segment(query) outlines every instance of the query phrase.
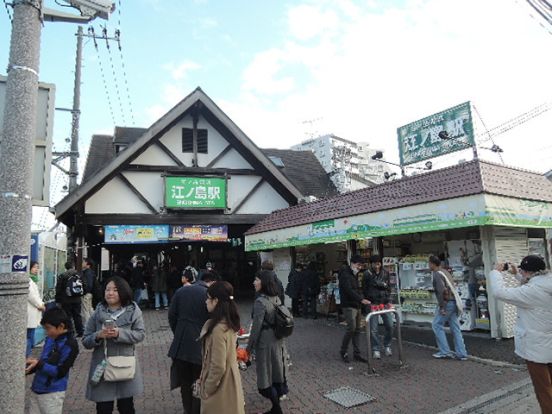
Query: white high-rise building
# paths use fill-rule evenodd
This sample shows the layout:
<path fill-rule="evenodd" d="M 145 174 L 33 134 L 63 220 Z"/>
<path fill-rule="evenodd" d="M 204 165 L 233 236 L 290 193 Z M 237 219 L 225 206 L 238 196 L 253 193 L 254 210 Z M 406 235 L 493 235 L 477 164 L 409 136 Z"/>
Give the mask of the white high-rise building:
<path fill-rule="evenodd" d="M 372 185 L 381 183 L 385 181 L 384 173 L 389 170 L 388 166 L 371 158 L 378 150 L 370 147 L 368 143 L 364 142 L 358 143 L 331 134 L 309 139 L 291 147 L 294 150 L 308 150 L 312 151 L 319 161 L 326 172 L 330 175 L 333 182 L 341 193 L 352 191 Z"/>

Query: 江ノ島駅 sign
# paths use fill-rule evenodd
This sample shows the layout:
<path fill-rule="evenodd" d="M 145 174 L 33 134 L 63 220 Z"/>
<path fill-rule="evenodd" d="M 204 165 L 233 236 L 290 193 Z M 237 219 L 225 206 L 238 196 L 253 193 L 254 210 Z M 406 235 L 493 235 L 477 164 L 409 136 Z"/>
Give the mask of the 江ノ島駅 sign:
<path fill-rule="evenodd" d="M 465 149 L 474 146 L 474 136 L 470 102 L 466 102 L 459 105 L 398 128 L 398 138 L 400 161 L 400 165 L 408 165 L 449 153 Z"/>
<path fill-rule="evenodd" d="M 226 209 L 226 179 L 221 177 L 185 177 L 167 176 L 165 179 L 165 205 L 167 208 L 208 209 Z"/>

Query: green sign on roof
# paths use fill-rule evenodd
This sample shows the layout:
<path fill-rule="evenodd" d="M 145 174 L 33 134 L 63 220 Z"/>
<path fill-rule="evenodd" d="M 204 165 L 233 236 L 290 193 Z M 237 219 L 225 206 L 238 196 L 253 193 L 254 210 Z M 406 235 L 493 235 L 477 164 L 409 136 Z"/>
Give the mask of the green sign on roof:
<path fill-rule="evenodd" d="M 167 176 L 165 179 L 165 204 L 166 208 L 199 209 L 226 209 L 227 182 L 225 178 L 219 177 L 185 177 Z"/>
<path fill-rule="evenodd" d="M 449 153 L 465 149 L 474 146 L 474 135 L 471 112 L 470 102 L 466 102 L 430 116 L 398 128 L 398 138 L 400 161 L 400 165 L 408 165 Z"/>

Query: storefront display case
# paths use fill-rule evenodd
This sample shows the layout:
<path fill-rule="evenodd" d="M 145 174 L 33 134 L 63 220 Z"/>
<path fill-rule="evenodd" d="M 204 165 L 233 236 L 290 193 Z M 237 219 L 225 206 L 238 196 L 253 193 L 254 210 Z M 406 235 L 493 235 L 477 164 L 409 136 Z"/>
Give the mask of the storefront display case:
<path fill-rule="evenodd" d="M 432 274 L 428 266 L 428 260 L 429 254 L 411 255 L 401 258 L 398 265 L 400 281 L 401 312 L 404 319 L 416 322 L 431 322 L 437 306 L 437 301 L 433 292 L 432 279 Z"/>

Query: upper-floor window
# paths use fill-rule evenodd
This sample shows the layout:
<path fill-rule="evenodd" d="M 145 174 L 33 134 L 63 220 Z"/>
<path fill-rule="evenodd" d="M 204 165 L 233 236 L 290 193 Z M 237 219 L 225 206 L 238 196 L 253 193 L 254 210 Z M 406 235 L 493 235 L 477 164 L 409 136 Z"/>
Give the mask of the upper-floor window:
<path fill-rule="evenodd" d="M 193 129 L 189 128 L 182 128 L 182 153 L 193 153 Z M 207 129 L 197 129 L 197 153 L 208 154 L 208 136 Z"/>

